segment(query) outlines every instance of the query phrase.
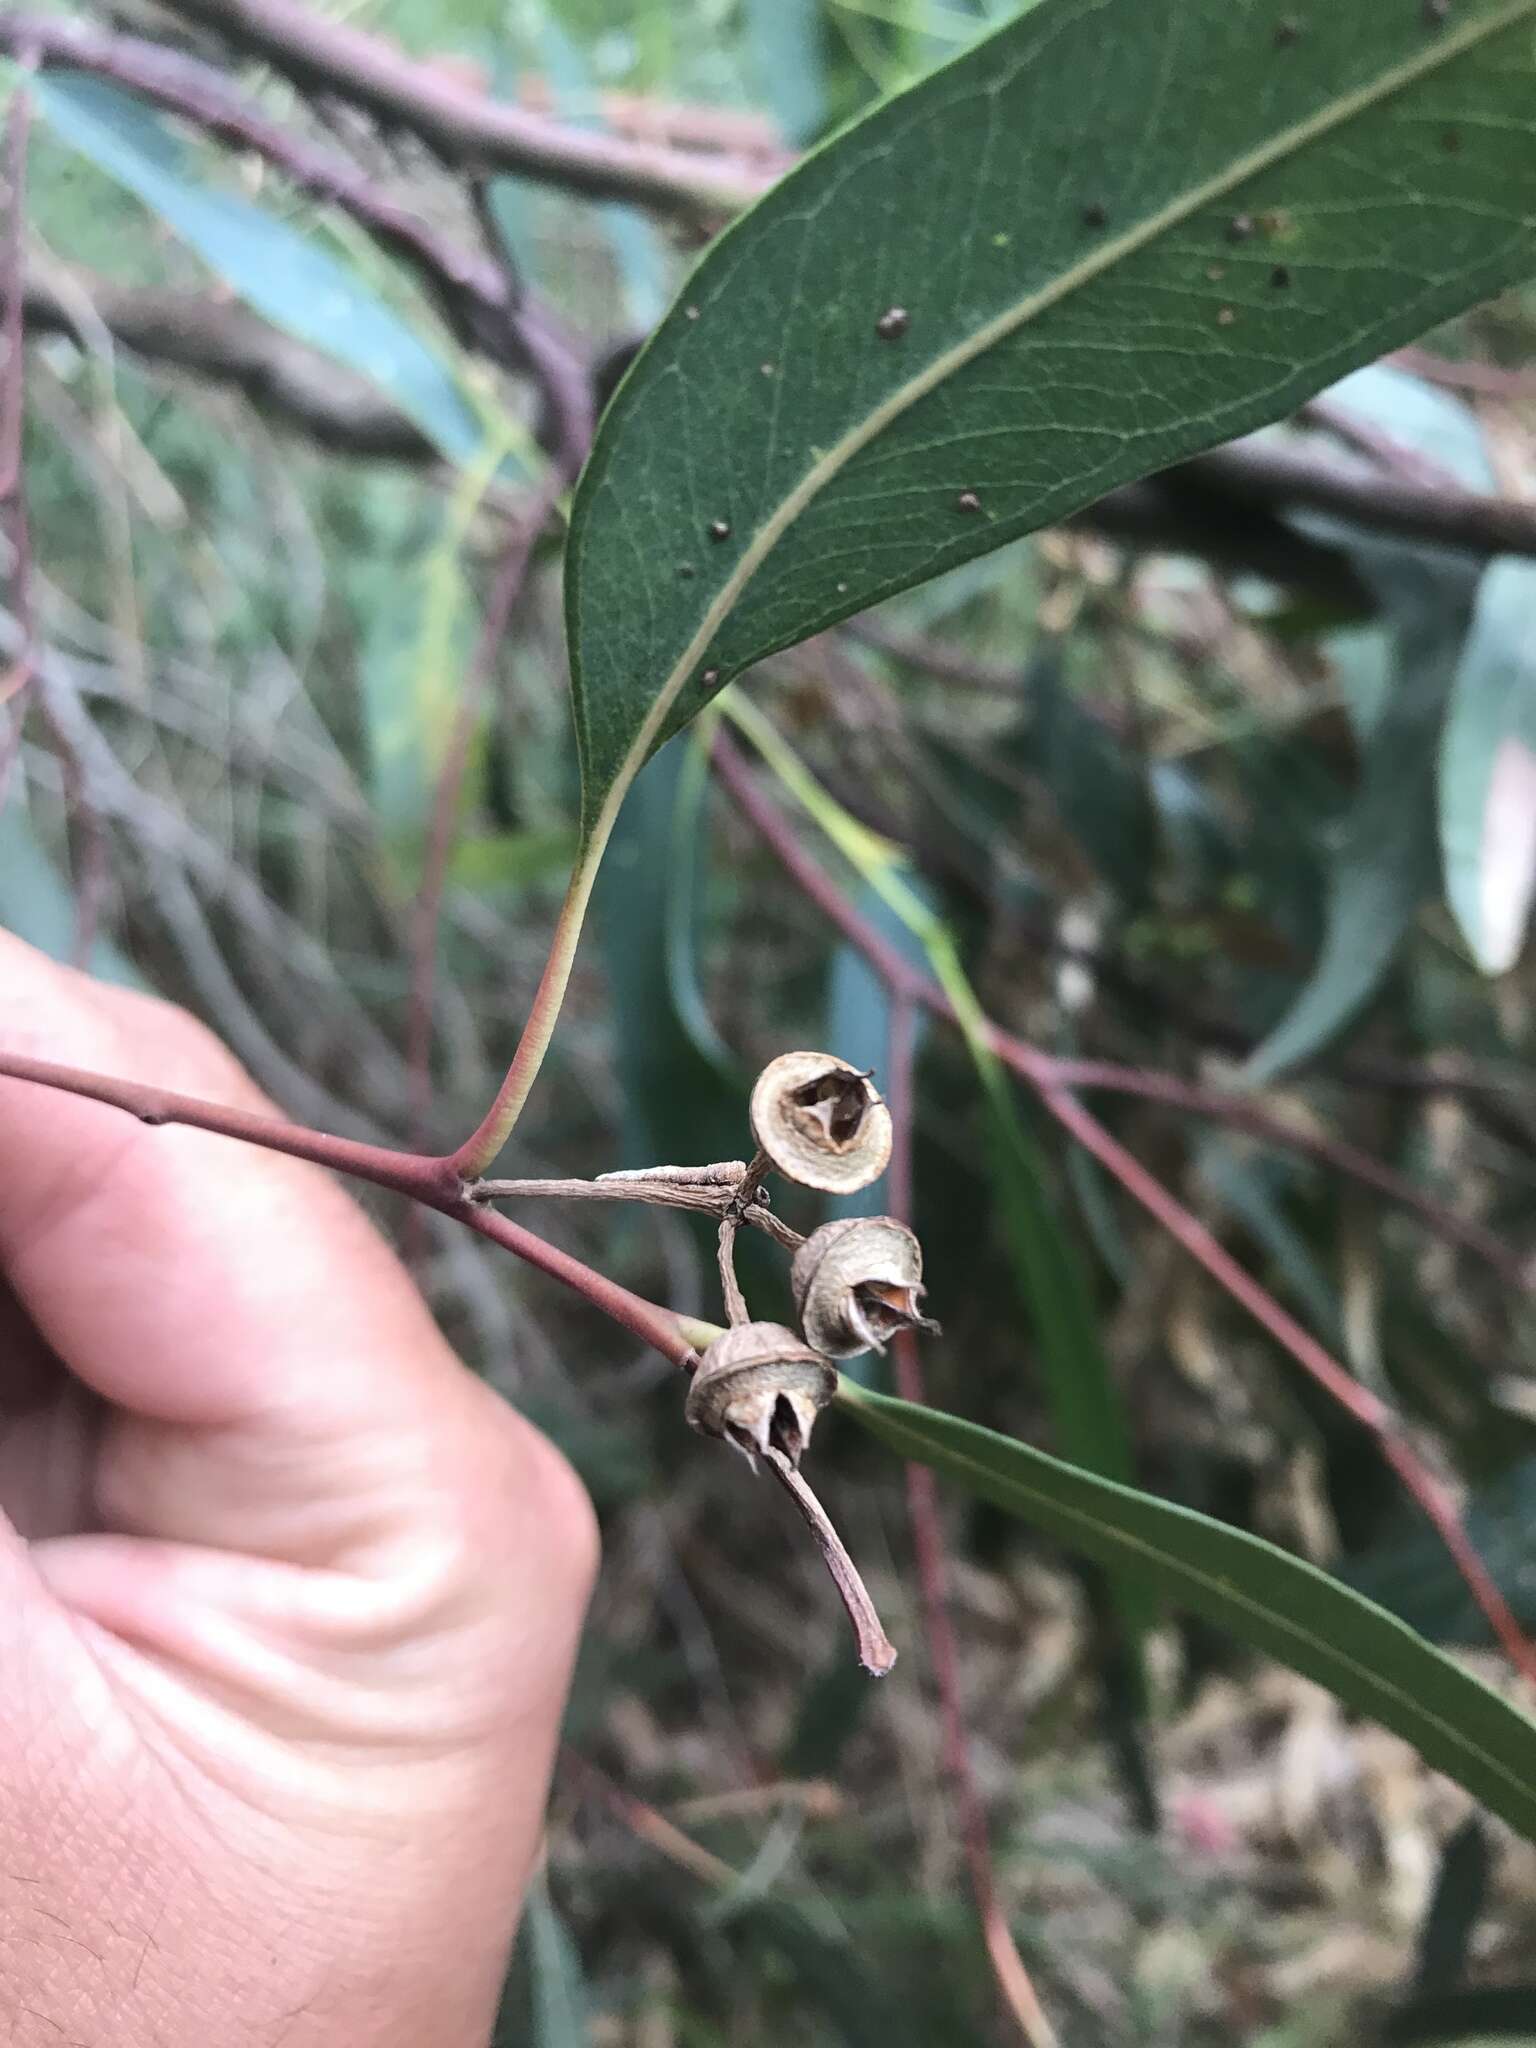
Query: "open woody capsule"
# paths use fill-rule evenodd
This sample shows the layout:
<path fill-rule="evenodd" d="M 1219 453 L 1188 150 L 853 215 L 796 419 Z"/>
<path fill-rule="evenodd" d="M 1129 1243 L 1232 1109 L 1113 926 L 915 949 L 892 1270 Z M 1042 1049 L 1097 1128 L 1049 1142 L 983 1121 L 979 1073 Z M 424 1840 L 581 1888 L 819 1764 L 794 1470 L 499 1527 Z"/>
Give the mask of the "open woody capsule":
<path fill-rule="evenodd" d="M 838 1385 L 835 1368 L 786 1327 L 768 1322 L 748 1322 L 731 1327 L 709 1345 L 693 1375 L 685 1400 L 685 1418 L 695 1429 L 733 1444 L 751 1459 L 774 1449 L 796 1467 L 811 1435 L 817 1413 L 831 1401 Z"/>
<path fill-rule="evenodd" d="M 922 1314 L 922 1256 L 919 1241 L 909 1228 L 890 1217 L 841 1218 L 821 1226 L 797 1249 L 792 1268 L 791 1282 L 805 1340 L 827 1358 L 849 1358 L 871 1349 L 883 1352 L 886 1342 L 901 1328 L 937 1329 L 937 1324 Z"/>
<path fill-rule="evenodd" d="M 877 1179 L 889 1161 L 892 1139 L 891 1115 L 867 1076 L 834 1055 L 817 1052 L 788 1052 L 771 1061 L 759 1074 L 750 1099 L 751 1122 L 758 1145 L 779 1172 L 802 1185 L 830 1193 L 853 1193 Z"/>

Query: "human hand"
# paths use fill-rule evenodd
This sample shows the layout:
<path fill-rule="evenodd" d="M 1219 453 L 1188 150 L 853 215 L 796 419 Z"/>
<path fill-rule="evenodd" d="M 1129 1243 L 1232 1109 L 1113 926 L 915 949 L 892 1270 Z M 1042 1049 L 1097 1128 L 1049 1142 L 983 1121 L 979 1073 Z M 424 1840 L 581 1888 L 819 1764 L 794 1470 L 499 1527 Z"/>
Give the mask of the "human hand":
<path fill-rule="evenodd" d="M 597 1545 L 591 1509 L 564 1460 L 452 1356 L 406 1274 L 351 1200 L 322 1170 L 193 1129 L 149 1129 L 104 1106 L 28 1084 L 0 1080 L 0 2037 L 15 2048 L 407 2048 L 484 2048 L 541 1820 L 548 1773 Z M 184 1012 L 85 980 L 0 933 L 0 1046 L 255 1109 L 266 1105 L 228 1053 Z"/>

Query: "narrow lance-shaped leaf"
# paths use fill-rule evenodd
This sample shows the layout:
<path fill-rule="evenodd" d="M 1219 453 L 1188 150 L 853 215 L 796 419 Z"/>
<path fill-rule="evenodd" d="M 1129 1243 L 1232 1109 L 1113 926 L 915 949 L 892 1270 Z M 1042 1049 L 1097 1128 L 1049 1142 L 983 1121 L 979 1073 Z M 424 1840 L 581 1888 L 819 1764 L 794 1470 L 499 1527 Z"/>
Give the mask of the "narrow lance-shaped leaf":
<path fill-rule="evenodd" d="M 207 185 L 170 127 L 126 93 L 99 79 L 59 72 L 36 79 L 32 89 L 55 131 L 81 154 L 143 201 L 248 303 L 281 328 L 357 371 L 387 393 L 446 457 L 466 461 L 482 449 L 483 431 L 448 365 L 349 267 L 330 256 L 314 239 L 233 193 Z"/>
<path fill-rule="evenodd" d="M 586 1988 L 579 1955 L 563 1919 L 550 1899 L 547 1883 L 541 1874 L 529 1894 L 526 1916 L 531 1998 L 532 2048 L 587 2048 L 592 2035 L 588 2022 Z"/>
<path fill-rule="evenodd" d="M 1434 888 L 1437 864 L 1432 824 L 1435 771 L 1444 716 L 1478 587 L 1480 564 L 1470 556 L 1380 538 L 1319 515 L 1294 514 L 1293 524 L 1350 552 L 1364 581 L 1376 592 L 1386 626 L 1378 644 L 1383 660 L 1344 669 L 1345 691 L 1360 753 L 1359 782 L 1329 861 L 1327 921 L 1323 946 L 1300 993 L 1247 1064 L 1248 1077 L 1263 1081 L 1318 1052 L 1377 995 L 1421 904 Z M 1476 418 L 1462 403 L 1388 366 L 1377 365 L 1347 378 L 1327 395 L 1332 409 L 1384 434 L 1477 492 L 1494 484 Z"/>
<path fill-rule="evenodd" d="M 35 836 L 21 803 L 15 799 L 0 807 L 0 926 L 59 960 L 70 960 L 74 952 L 78 916 L 69 886 Z M 88 965 L 95 978 L 130 986 L 144 986 L 136 970 L 110 940 L 98 935 L 93 939 Z"/>
<path fill-rule="evenodd" d="M 766 654 L 1092 500 L 1110 486 L 1283 414 L 1325 382 L 1525 273 L 1536 245 L 1536 101 L 1532 41 L 1536 0 L 1460 0 L 1451 8 L 1352 0 L 1293 11 L 1270 0 L 1047 0 L 819 149 L 715 244 L 610 407 L 575 504 L 567 601 L 588 839 L 600 841 L 637 762 L 732 676 Z"/>
<path fill-rule="evenodd" d="M 1079 1552 L 1155 1583 L 1179 1606 L 1221 1624 L 1412 1743 L 1428 1763 L 1449 1775 L 1527 1837 L 1536 1840 L 1536 1724 L 1397 1620 L 1327 1574 L 1260 1539 L 1187 1509 L 1114 1483 L 958 1417 L 872 1394 L 843 1382 L 838 1403 L 891 1448 L 950 1477 L 970 1492 L 1022 1517 Z"/>
<path fill-rule="evenodd" d="M 1470 633 L 1456 673 L 1440 752 L 1438 789 L 1441 840 L 1449 902 L 1481 968 L 1491 974 L 1507 971 L 1521 952 L 1536 886 L 1536 564 L 1510 559 L 1493 564 L 1482 580 Z"/>

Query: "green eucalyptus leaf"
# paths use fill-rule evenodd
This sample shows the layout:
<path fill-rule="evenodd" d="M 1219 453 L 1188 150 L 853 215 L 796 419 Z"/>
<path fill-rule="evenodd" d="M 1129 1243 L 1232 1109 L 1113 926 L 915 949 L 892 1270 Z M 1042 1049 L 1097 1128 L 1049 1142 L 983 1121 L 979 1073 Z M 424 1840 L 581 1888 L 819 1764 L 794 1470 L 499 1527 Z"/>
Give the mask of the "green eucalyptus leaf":
<path fill-rule="evenodd" d="M 1536 2048 L 1536 1984 L 1528 1983 L 1495 1988 L 1465 1989 L 1413 1998 L 1388 2018 L 1381 2038 L 1393 2048 L 1409 2048 L 1409 2044 L 1438 2044 L 1440 2048 Z"/>
<path fill-rule="evenodd" d="M 1398 664 L 1379 720 L 1363 747 L 1359 788 L 1341 830 L 1330 867 L 1326 931 L 1322 948 L 1302 991 L 1243 1069 L 1249 1081 L 1266 1081 L 1316 1054 L 1362 1010 L 1381 987 L 1413 918 L 1435 883 L 1436 857 L 1433 824 L 1434 773 L 1443 713 L 1466 621 L 1462 609 L 1438 604 L 1429 590 L 1416 620 L 1404 624 L 1397 638 Z"/>
<path fill-rule="evenodd" d="M 378 826 L 404 886 L 413 887 L 418 879 L 438 789 L 453 739 L 459 695 L 475 646 L 478 614 L 452 521 L 444 518 L 418 555 L 370 567 L 368 603 L 360 653 L 360 691 L 369 758 L 369 785 Z"/>
<path fill-rule="evenodd" d="M 1459 0 L 1453 11 L 1344 0 L 1291 21 L 1267 0 L 1045 0 L 815 151 L 713 246 L 610 405 L 575 503 L 566 594 L 587 837 L 600 842 L 636 765 L 732 676 L 777 649 L 1087 503 L 1114 485 L 1285 413 L 1332 378 L 1519 277 L 1531 267 L 1536 213 L 1532 39 L 1536 0 Z"/>
<path fill-rule="evenodd" d="M 67 961 L 74 958 L 77 916 L 71 889 L 46 851 L 39 843 L 21 803 L 14 801 L 0 809 L 0 925 L 54 958 Z M 92 944 L 87 968 L 96 978 L 132 987 L 145 987 L 142 977 L 111 941 L 97 934 Z"/>
<path fill-rule="evenodd" d="M 650 765 L 630 793 L 602 871 L 596 899 L 598 937 L 615 1012 L 626 1023 L 616 1036 L 615 1066 L 625 1097 L 625 1163 L 640 1165 L 665 1160 L 700 1160 L 739 1157 L 746 1125 L 746 1076 L 732 1073 L 728 1050 L 713 1033 L 697 986 L 683 992 L 696 1001 L 700 1015 L 688 1016 L 678 1007 L 675 919 L 692 916 L 704 835 L 679 845 L 676 814 L 695 792 L 690 755 L 680 748 Z M 675 903 L 680 891 L 688 900 L 680 911 Z"/>
<path fill-rule="evenodd" d="M 476 454 L 483 431 L 447 366 L 352 269 L 329 256 L 313 239 L 237 195 L 208 186 L 171 129 L 130 95 L 99 79 L 54 70 L 37 78 L 31 88 L 55 132 L 84 157 L 143 201 L 252 307 L 287 332 L 358 372 L 389 395 L 445 457 L 458 462 Z"/>
<path fill-rule="evenodd" d="M 1428 1763 L 1449 1775 L 1527 1837 L 1536 1840 L 1536 1725 L 1391 1615 L 1316 1568 L 1247 1533 L 1088 1472 L 958 1417 L 879 1396 L 843 1382 L 838 1403 L 900 1456 L 924 1463 L 1099 1562 L 1158 1586 L 1175 1604 L 1226 1627 L 1412 1743 Z"/>
<path fill-rule="evenodd" d="M 1441 842 L 1448 899 L 1480 969 L 1494 975 L 1513 966 L 1524 940 L 1536 885 L 1536 563 L 1510 558 L 1492 564 L 1480 585 L 1470 633 L 1457 668 L 1440 748 L 1438 789 Z"/>
<path fill-rule="evenodd" d="M 888 1073 L 891 994 L 886 983 L 857 948 L 845 941 L 835 948 L 829 964 L 826 1000 L 826 1023 L 821 1042 L 858 1069 L 875 1071 L 877 1078 Z M 924 948 L 903 920 L 868 882 L 860 881 L 851 898 L 860 915 L 889 946 L 915 968 L 926 963 Z M 857 1194 L 829 1197 L 824 1206 L 828 1219 L 881 1213 L 890 1205 L 886 1173 Z M 914 1058 L 926 1036 L 928 1017 L 919 1010 L 912 1019 Z M 927 906 L 930 894 L 915 878 L 911 886 L 914 896 Z"/>
<path fill-rule="evenodd" d="M 824 24 L 821 0 L 744 0 L 744 23 L 752 70 L 760 90 L 787 139 L 799 145 L 809 141 L 824 124 L 827 103 L 822 50 Z"/>
<path fill-rule="evenodd" d="M 1488 1621 L 1438 1538 L 1418 1514 L 1402 1508 L 1379 1541 L 1345 1561 L 1340 1576 L 1368 1598 L 1393 1612 L 1431 1641 L 1484 1648 L 1494 1642 Z M 1472 1489 L 1463 1517 L 1467 1536 L 1522 1627 L 1536 1627 L 1536 1458 L 1526 1457 Z"/>
<path fill-rule="evenodd" d="M 1442 1853 L 1434 1887 L 1419 1935 L 1413 1990 L 1419 1995 L 1454 1992 L 1465 1980 L 1475 1932 L 1487 1903 L 1491 1863 L 1489 1831 L 1479 1815 L 1469 1814 L 1450 1835 Z"/>
<path fill-rule="evenodd" d="M 1387 631 L 1374 637 L 1346 636 L 1351 658 L 1340 669 L 1360 753 L 1360 781 L 1339 831 L 1329 866 L 1325 936 L 1312 971 L 1297 997 L 1247 1064 L 1248 1077 L 1264 1081 L 1312 1056 L 1346 1026 L 1381 989 L 1417 912 L 1436 887 L 1435 786 L 1444 722 L 1482 574 L 1481 563 L 1466 555 L 1380 539 L 1333 519 L 1301 516 L 1296 525 L 1349 551 L 1363 579 L 1378 595 Z M 1489 489 L 1493 481 L 1476 420 L 1465 406 L 1390 367 L 1377 365 L 1344 380 L 1328 394 L 1330 406 L 1450 472 L 1469 490 Z"/>
<path fill-rule="evenodd" d="M 585 1978 L 577 1949 L 565 1922 L 551 1901 L 546 1881 L 541 1875 L 530 1890 L 526 1911 L 526 1941 L 531 2010 L 530 2048 L 587 2048 L 591 2039 Z"/>

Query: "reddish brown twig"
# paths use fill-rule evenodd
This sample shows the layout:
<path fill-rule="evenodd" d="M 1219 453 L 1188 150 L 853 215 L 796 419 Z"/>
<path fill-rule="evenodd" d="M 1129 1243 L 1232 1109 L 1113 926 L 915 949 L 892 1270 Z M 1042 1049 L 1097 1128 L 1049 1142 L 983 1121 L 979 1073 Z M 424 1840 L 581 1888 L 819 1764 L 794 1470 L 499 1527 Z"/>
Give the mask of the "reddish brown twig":
<path fill-rule="evenodd" d="M 1462 481 L 1455 473 L 1331 398 L 1320 396 L 1301 405 L 1296 416 L 1303 423 L 1323 429 L 1342 444 L 1369 457 L 1381 467 L 1430 489 L 1460 492 Z"/>
<path fill-rule="evenodd" d="M 1239 502 L 1281 511 L 1293 507 L 1333 513 L 1385 534 L 1478 554 L 1536 555 L 1536 506 L 1498 496 L 1428 485 L 1398 473 L 1357 471 L 1289 449 L 1243 440 L 1192 457 L 1164 474 L 1215 486 Z"/>
<path fill-rule="evenodd" d="M 662 1813 L 621 1786 L 589 1760 L 567 1746 L 562 1750 L 562 1761 L 615 1816 L 625 1828 L 648 1847 L 704 1883 L 726 1891 L 738 1883 L 741 1874 L 687 1834 Z"/>
<path fill-rule="evenodd" d="M 1051 1056 L 992 1025 L 988 1035 L 994 1050 L 1031 1086 L 1045 1109 L 1087 1150 L 1355 1421 L 1372 1434 L 1389 1464 L 1435 1526 L 1501 1646 L 1521 1673 L 1536 1681 L 1536 1651 L 1467 1538 L 1445 1491 L 1415 1452 L 1398 1417 L 1376 1395 L 1362 1385 L 1219 1244 L 1210 1231 L 1092 1116 L 1063 1080 Z M 826 872 L 805 853 L 787 820 L 761 789 L 731 740 L 723 732 L 716 735 L 712 760 L 740 808 L 799 886 L 871 964 L 893 994 L 955 1022 L 951 1006 L 933 982 L 874 930 Z"/>
<path fill-rule="evenodd" d="M 150 1085 L 115 1079 L 0 1050 L 0 1076 L 62 1090 L 112 1106 L 149 1125 L 183 1124 L 318 1164 L 408 1197 L 458 1221 L 579 1294 L 604 1313 L 687 1371 L 696 1361 L 696 1352 L 677 1317 L 620 1285 L 492 1209 L 472 1201 L 450 1160 L 385 1148 L 312 1130 L 277 1118 L 206 1102 Z"/>
<path fill-rule="evenodd" d="M 940 1707 L 944 1768 L 951 1787 L 973 1898 L 1001 1994 L 1031 2048 L 1044 2048 L 1056 2039 L 1013 1939 L 998 1893 L 984 1810 L 973 1771 L 964 1713 L 957 1646 L 948 1601 L 948 1576 L 935 1479 L 931 1467 L 909 1460 L 904 1467 L 907 1501 L 926 1635 Z M 884 1091 L 892 1120 L 892 1147 L 887 1177 L 889 1211 L 901 1222 L 912 1224 L 912 1151 L 915 1009 L 910 995 L 892 991 Z M 903 1400 L 926 1406 L 926 1390 L 916 1335 L 904 1328 L 893 1339 L 896 1385 Z"/>
<path fill-rule="evenodd" d="M 1385 1458 L 1436 1529 L 1503 1649 L 1521 1674 L 1536 1683 L 1536 1651 L 1469 1539 L 1445 1490 L 1412 1447 L 1400 1419 L 1378 1397 L 1363 1386 L 1223 1248 L 1204 1224 L 1173 1197 L 1059 1082 L 1034 1079 L 1042 1104 L 1113 1176 L 1314 1379 L 1348 1413 L 1374 1436 Z"/>
<path fill-rule="evenodd" d="M 1114 1063 L 1045 1057 L 1052 1080 L 1065 1088 L 1096 1090 L 1137 1097 L 1217 1121 L 1267 1143 L 1311 1159 L 1376 1190 L 1387 1199 L 1415 1213 L 1434 1234 L 1474 1254 L 1514 1290 L 1526 1293 L 1532 1284 L 1526 1260 L 1476 1221 L 1458 1216 L 1403 1175 L 1349 1141 L 1295 1126 L 1244 1097 L 1187 1082 L 1174 1075 Z M 1042 1055 L 994 1026 L 993 1043 L 1000 1055 L 1019 1070 Z"/>
<path fill-rule="evenodd" d="M 415 133 L 445 163 L 481 171 L 498 170 L 602 199 L 620 199 L 693 218 L 727 216 L 752 202 L 772 181 L 772 172 L 716 155 L 696 154 L 575 128 L 463 88 L 365 31 L 329 17 L 300 0 L 173 0 L 174 11 L 217 32 L 234 46 L 261 58 L 301 86 L 365 108 L 387 127 Z"/>

